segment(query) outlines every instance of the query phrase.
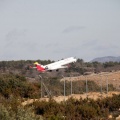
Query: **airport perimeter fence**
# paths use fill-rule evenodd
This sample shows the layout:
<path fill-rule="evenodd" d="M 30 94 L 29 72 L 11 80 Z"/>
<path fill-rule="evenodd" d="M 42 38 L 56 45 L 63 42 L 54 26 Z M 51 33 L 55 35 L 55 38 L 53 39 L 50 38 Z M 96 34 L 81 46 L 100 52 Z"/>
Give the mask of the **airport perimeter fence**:
<path fill-rule="evenodd" d="M 47 96 L 48 94 L 52 96 L 66 96 L 76 94 L 86 94 L 94 92 L 99 92 L 101 94 L 105 93 L 107 94 L 109 92 L 119 92 L 120 90 L 120 73 L 116 73 L 115 75 L 111 74 L 108 74 L 88 75 L 83 76 L 83 75 L 75 77 L 64 77 L 63 75 L 63 78 L 58 80 L 59 79 L 52 79 L 44 83 L 43 88 L 42 87 L 41 92 L 43 96 Z"/>

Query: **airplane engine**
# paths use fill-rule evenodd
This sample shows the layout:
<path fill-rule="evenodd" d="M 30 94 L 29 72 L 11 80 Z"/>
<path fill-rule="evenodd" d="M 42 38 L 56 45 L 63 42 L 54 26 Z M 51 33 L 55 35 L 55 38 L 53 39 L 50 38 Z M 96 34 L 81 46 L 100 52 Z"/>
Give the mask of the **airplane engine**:
<path fill-rule="evenodd" d="M 45 68 L 47 71 L 48 67 L 48 66 L 46 66 Z"/>

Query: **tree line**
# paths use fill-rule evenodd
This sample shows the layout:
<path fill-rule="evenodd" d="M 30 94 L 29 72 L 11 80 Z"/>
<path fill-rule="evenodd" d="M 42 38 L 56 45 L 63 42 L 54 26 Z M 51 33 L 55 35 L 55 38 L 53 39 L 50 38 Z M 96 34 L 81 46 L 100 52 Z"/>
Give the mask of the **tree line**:
<path fill-rule="evenodd" d="M 104 63 L 94 62 L 83 62 L 85 61 L 81 59 L 77 59 L 77 62 L 73 64 L 70 65 L 70 68 L 65 70 L 64 74 L 66 74 L 77 73 L 81 75 L 85 74 L 87 72 L 93 72 L 97 73 L 102 72 L 107 72 L 105 71 L 109 72 L 115 70 L 120 70 L 120 62 L 108 62 Z M 32 77 L 33 77 L 37 74 L 33 71 L 35 70 L 30 69 L 31 64 L 33 67 L 33 63 L 36 61 L 34 60 L 20 60 L 18 61 L 0 61 L 0 72 L 3 73 L 7 73 L 5 72 L 16 74 L 14 73 L 18 74 L 18 73 L 23 75 L 25 76 Z M 52 63 L 54 61 L 48 60 L 35 60 L 38 62 L 41 64 L 45 65 L 46 64 Z"/>

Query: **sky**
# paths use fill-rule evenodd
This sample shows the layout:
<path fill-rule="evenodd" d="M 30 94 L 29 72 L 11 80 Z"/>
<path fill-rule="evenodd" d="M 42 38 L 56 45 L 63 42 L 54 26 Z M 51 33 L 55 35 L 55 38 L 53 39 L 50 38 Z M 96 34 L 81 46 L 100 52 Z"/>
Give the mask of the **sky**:
<path fill-rule="evenodd" d="M 0 61 L 11 60 L 36 60 L 40 59 L 41 60 L 58 60 L 64 58 L 71 57 L 71 56 L 82 59 L 85 61 L 89 61 L 97 57 L 112 56 L 120 56 L 120 0 L 0 0 Z"/>

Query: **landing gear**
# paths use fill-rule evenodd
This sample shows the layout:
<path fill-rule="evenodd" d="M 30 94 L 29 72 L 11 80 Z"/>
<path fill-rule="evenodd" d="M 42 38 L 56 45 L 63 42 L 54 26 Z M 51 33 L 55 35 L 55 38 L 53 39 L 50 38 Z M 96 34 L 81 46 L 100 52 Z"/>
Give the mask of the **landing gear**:
<path fill-rule="evenodd" d="M 57 73 L 59 70 L 60 69 L 56 69 Z"/>

